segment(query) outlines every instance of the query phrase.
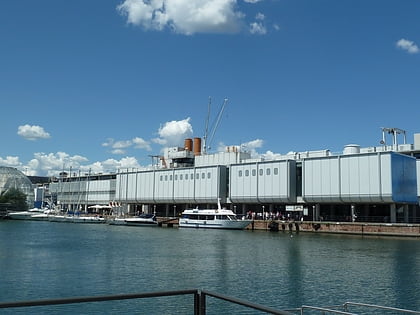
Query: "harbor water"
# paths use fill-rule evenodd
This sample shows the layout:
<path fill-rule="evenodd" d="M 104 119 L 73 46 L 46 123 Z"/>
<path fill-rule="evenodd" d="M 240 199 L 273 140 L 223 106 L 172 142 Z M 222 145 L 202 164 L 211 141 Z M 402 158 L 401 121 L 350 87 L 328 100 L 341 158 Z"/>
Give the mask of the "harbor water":
<path fill-rule="evenodd" d="M 11 221 L 0 221 L 0 302 L 137 293 L 191 289 L 201 289 L 231 296 L 278 309 L 289 309 L 303 305 L 324 306 L 342 304 L 348 301 L 377 304 L 416 310 L 420 310 L 420 240 L 414 238 L 368 237 L 345 235 L 285 232 L 211 230 L 144 227 L 112 226 L 105 224 L 77 224 L 31 221 Z M 39 307 L 6 309 L 0 310 L 3 314 L 193 314 L 193 296 L 171 297 Z M 208 298 L 206 314 L 261 314 L 251 309 Z"/>

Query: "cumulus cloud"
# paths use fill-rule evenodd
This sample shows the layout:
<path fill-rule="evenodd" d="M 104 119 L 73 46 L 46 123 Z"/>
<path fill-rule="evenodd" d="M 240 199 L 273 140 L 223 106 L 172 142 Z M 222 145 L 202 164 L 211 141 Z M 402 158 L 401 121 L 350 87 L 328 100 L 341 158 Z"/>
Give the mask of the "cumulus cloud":
<path fill-rule="evenodd" d="M 190 138 L 193 134 L 192 126 L 190 123 L 190 117 L 180 121 L 173 121 L 167 122 L 159 128 L 158 132 L 159 138 L 152 139 L 155 143 L 166 146 L 181 146 L 186 138 Z"/>
<path fill-rule="evenodd" d="M 406 51 L 411 54 L 415 54 L 420 52 L 419 47 L 412 41 L 405 39 L 401 39 L 397 41 L 396 46 L 401 49 Z"/>
<path fill-rule="evenodd" d="M 243 23 L 244 14 L 237 9 L 237 0 L 133 0 L 124 0 L 121 4 L 117 6 L 117 11 L 122 15 L 127 17 L 127 23 L 140 26 L 146 30 L 153 30 L 160 31 L 168 28 L 176 33 L 190 35 L 197 33 L 234 33 L 240 31 Z"/>
<path fill-rule="evenodd" d="M 40 126 L 25 124 L 27 125 L 20 126 L 19 125 L 17 134 L 22 137 L 28 140 L 32 140 L 45 139 L 50 138 L 50 134 L 44 130 L 44 128 Z"/>
<path fill-rule="evenodd" d="M 263 35 L 267 33 L 267 30 L 263 23 L 263 22 L 265 18 L 264 14 L 260 13 L 258 13 L 255 18 L 256 21 L 250 24 L 250 33 L 252 34 Z"/>
<path fill-rule="evenodd" d="M 69 173 L 70 171 L 75 174 L 79 172 L 83 174 L 91 172 L 92 174 L 97 173 L 105 173 L 116 172 L 120 169 L 135 168 L 142 168 L 135 157 L 124 157 L 119 160 L 113 159 L 109 159 L 102 161 L 97 161 L 92 163 L 85 157 L 78 155 L 70 155 L 64 152 L 57 152 L 55 153 L 35 153 L 33 158 L 24 166 L 17 157 L 9 157 L 6 159 L 9 163 L 4 163 L 5 160 L 0 158 L 0 164 L 15 167 L 19 169 L 29 176 L 57 176 L 60 172 L 64 171 Z"/>
<path fill-rule="evenodd" d="M 5 166 L 18 168 L 22 166 L 22 164 L 19 159 L 19 157 L 7 156 L 4 159 L 0 157 L 0 166 Z"/>
<path fill-rule="evenodd" d="M 126 149 L 133 147 L 136 149 L 143 149 L 147 151 L 151 151 L 152 149 L 148 141 L 146 141 L 140 137 L 136 137 L 130 140 L 123 140 L 115 141 L 115 140 L 111 138 L 107 139 L 108 140 L 101 145 L 105 147 L 110 147 L 112 153 L 117 155 L 121 155 L 126 153 Z"/>

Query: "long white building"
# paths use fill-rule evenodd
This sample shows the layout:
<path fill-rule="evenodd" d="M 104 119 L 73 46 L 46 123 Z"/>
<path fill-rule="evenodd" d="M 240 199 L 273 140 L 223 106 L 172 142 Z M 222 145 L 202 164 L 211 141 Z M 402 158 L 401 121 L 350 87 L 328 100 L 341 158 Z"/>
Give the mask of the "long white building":
<path fill-rule="evenodd" d="M 395 137 L 401 129 L 385 129 L 394 136 L 392 144 L 366 148 L 355 145 L 347 145 L 341 154 L 333 154 L 328 150 L 291 153 L 272 160 L 252 159 L 249 153 L 230 147 L 224 152 L 213 154 L 201 154 L 201 138 L 187 139 L 183 148 L 168 148 L 163 157 L 158 157 L 158 163 L 150 169 L 125 169 L 112 174 L 91 174 L 80 176 L 63 176 L 56 182 L 50 184 L 50 191 L 62 207 L 69 210 L 84 209 L 96 204 L 113 206 L 115 211 L 134 214 L 139 211 L 154 212 L 161 216 L 176 216 L 186 208 L 192 206 L 215 207 L 219 198 L 224 205 L 239 214 L 246 214 L 250 211 L 260 215 L 304 216 L 305 220 L 388 222 L 420 222 L 419 200 L 420 190 L 417 180 L 420 176 L 420 145 L 420 134 L 414 134 L 414 144 L 398 144 Z"/>

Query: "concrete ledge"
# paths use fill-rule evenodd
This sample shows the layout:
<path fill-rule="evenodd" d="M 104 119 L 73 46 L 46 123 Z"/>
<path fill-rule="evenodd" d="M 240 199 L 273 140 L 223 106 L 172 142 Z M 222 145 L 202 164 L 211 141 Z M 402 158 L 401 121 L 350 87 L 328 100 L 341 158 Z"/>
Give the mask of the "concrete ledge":
<path fill-rule="evenodd" d="M 278 231 L 300 231 L 305 232 L 328 233 L 346 234 L 367 235 L 390 236 L 420 237 L 420 224 L 388 223 L 374 223 L 352 222 L 335 222 L 313 221 L 293 222 L 277 221 L 270 221 L 256 220 L 246 228 L 249 230 L 251 229 L 258 230 L 271 230 L 275 231 L 270 224 L 271 222 L 278 223 Z"/>

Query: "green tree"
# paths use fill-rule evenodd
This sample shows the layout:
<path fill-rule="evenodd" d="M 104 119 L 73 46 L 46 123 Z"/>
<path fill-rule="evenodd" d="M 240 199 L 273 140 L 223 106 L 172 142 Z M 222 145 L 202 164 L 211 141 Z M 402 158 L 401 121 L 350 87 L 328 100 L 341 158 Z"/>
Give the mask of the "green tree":
<path fill-rule="evenodd" d="M 1 193 L 0 198 L 0 203 L 8 203 L 12 205 L 15 209 L 22 210 L 27 210 L 28 206 L 26 202 L 26 194 L 25 194 L 18 189 L 14 188 L 11 188 Z"/>

